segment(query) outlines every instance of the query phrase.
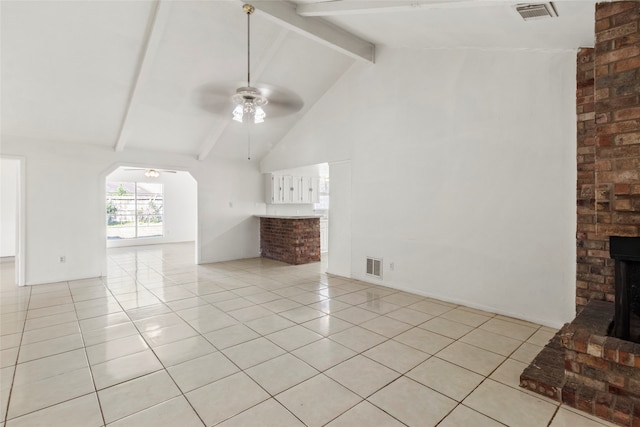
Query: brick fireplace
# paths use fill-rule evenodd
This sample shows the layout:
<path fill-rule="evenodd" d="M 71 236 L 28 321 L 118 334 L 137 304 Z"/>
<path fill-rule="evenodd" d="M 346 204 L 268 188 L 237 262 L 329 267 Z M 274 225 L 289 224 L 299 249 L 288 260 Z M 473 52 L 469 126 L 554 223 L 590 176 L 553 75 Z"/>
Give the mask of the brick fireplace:
<path fill-rule="evenodd" d="M 577 242 L 576 319 L 563 327 L 521 376 L 521 386 L 618 424 L 626 426 L 640 426 L 640 344 L 610 336 L 610 327 L 615 316 L 614 303 L 616 299 L 616 271 L 614 259 L 610 255 L 610 239 L 640 237 L 640 2 L 633 1 L 599 3 L 596 7 L 595 44 L 594 49 L 580 49 L 577 58 L 577 80 L 576 97 L 577 119 Z"/>
<path fill-rule="evenodd" d="M 596 299 L 614 302 L 614 262 L 609 256 L 609 236 L 640 237 L 640 2 L 625 1 L 598 4 L 596 10 L 596 43 L 594 49 L 583 49 L 578 53 L 577 70 L 577 165 L 578 169 L 577 192 L 577 311 L 581 310 L 589 300 Z"/>

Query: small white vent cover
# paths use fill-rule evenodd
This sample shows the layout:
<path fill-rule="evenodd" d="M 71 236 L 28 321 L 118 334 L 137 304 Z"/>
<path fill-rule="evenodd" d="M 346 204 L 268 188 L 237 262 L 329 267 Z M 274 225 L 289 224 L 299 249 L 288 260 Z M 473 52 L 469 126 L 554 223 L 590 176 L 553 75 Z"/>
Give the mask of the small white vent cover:
<path fill-rule="evenodd" d="M 525 21 L 542 19 L 547 18 L 557 17 L 558 15 L 554 6 L 550 1 L 549 3 L 533 4 L 520 4 L 515 6 L 516 10 Z"/>
<path fill-rule="evenodd" d="M 382 259 L 373 258 L 368 256 L 366 259 L 366 274 L 372 276 L 379 278 L 382 278 Z"/>

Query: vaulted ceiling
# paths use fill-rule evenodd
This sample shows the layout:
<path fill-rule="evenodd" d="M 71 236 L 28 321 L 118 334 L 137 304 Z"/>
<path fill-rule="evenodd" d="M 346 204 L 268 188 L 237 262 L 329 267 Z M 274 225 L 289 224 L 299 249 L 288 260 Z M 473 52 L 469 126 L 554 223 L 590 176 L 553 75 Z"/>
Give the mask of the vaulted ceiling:
<path fill-rule="evenodd" d="M 555 1 L 558 18 L 524 22 L 514 9 L 515 2 L 484 0 L 403 0 L 271 1 L 255 1 L 256 12 L 251 16 L 251 60 L 252 86 L 296 100 L 296 111 L 267 105 L 265 124 L 242 124 L 232 121 L 229 99 L 237 87 L 246 85 L 247 19 L 240 0 L 208 1 L 167 0 L 147 1 L 4 1 L 0 2 L 0 85 L 2 138 L 101 145 L 114 150 L 155 150 L 191 155 L 204 159 L 211 154 L 236 158 L 247 156 L 247 140 L 250 136 L 253 159 L 266 154 L 355 61 L 371 62 L 374 49 L 393 48 L 572 49 L 593 45 L 594 0 Z"/>

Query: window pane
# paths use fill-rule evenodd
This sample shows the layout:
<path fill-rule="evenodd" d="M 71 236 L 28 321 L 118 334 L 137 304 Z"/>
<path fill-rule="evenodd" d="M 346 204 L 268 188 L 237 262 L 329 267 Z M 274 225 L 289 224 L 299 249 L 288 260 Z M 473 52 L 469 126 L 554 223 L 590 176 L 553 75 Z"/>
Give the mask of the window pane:
<path fill-rule="evenodd" d="M 107 217 L 107 238 L 112 239 L 135 238 L 135 183 L 111 182 L 107 182 L 106 186 L 107 202 L 107 207 L 106 211 Z"/>
<path fill-rule="evenodd" d="M 107 239 L 127 239 L 139 237 L 163 237 L 163 184 L 152 183 L 107 182 L 106 189 L 107 207 L 106 211 Z"/>
<path fill-rule="evenodd" d="M 163 207 L 164 203 L 163 196 L 163 185 L 155 183 L 137 183 L 137 199 L 138 237 L 163 237 Z"/>

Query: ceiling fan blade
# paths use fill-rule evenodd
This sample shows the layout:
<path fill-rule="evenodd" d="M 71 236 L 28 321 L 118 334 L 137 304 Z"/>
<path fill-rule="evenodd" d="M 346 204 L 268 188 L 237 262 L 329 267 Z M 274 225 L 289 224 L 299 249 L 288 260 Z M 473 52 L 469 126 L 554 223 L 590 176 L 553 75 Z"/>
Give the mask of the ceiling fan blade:
<path fill-rule="evenodd" d="M 230 82 L 224 84 L 210 83 L 199 86 L 195 91 L 193 95 L 195 105 L 204 110 L 218 115 L 230 114 L 233 109 L 232 97 L 235 93 L 236 87 L 234 87 L 235 82 Z"/>
<path fill-rule="evenodd" d="M 173 170 L 160 169 L 156 168 L 122 168 L 122 170 L 127 171 L 141 171 L 154 170 L 159 172 L 170 173 L 177 173 L 177 171 Z"/>
<path fill-rule="evenodd" d="M 195 103 L 204 110 L 217 115 L 230 115 L 235 106 L 232 100 L 232 96 L 236 93 L 236 89 L 247 85 L 240 82 L 230 82 L 225 84 L 215 83 L 211 83 L 203 85 L 197 88 L 194 94 L 195 98 Z M 293 114 L 301 110 L 304 105 L 303 100 L 296 94 L 288 89 L 262 83 L 259 82 L 251 86 L 257 89 L 267 98 L 268 102 L 263 108 L 267 117 L 275 118 Z"/>
<path fill-rule="evenodd" d="M 269 101 L 269 102 L 265 108 L 265 112 L 270 105 L 278 110 L 286 111 L 286 114 L 292 114 L 301 110 L 305 104 L 302 98 L 289 89 L 267 84 L 257 83 L 256 86 Z"/>
<path fill-rule="evenodd" d="M 233 110 L 231 99 L 231 95 L 222 95 L 211 92 L 203 91 L 198 93 L 195 102 L 198 107 L 206 111 L 216 114 L 223 114 Z"/>
<path fill-rule="evenodd" d="M 304 104 L 303 100 L 283 99 L 276 99 L 270 100 L 265 109 L 274 108 L 280 110 L 286 111 L 287 114 L 291 114 L 295 113 L 299 111 L 303 108 Z"/>

